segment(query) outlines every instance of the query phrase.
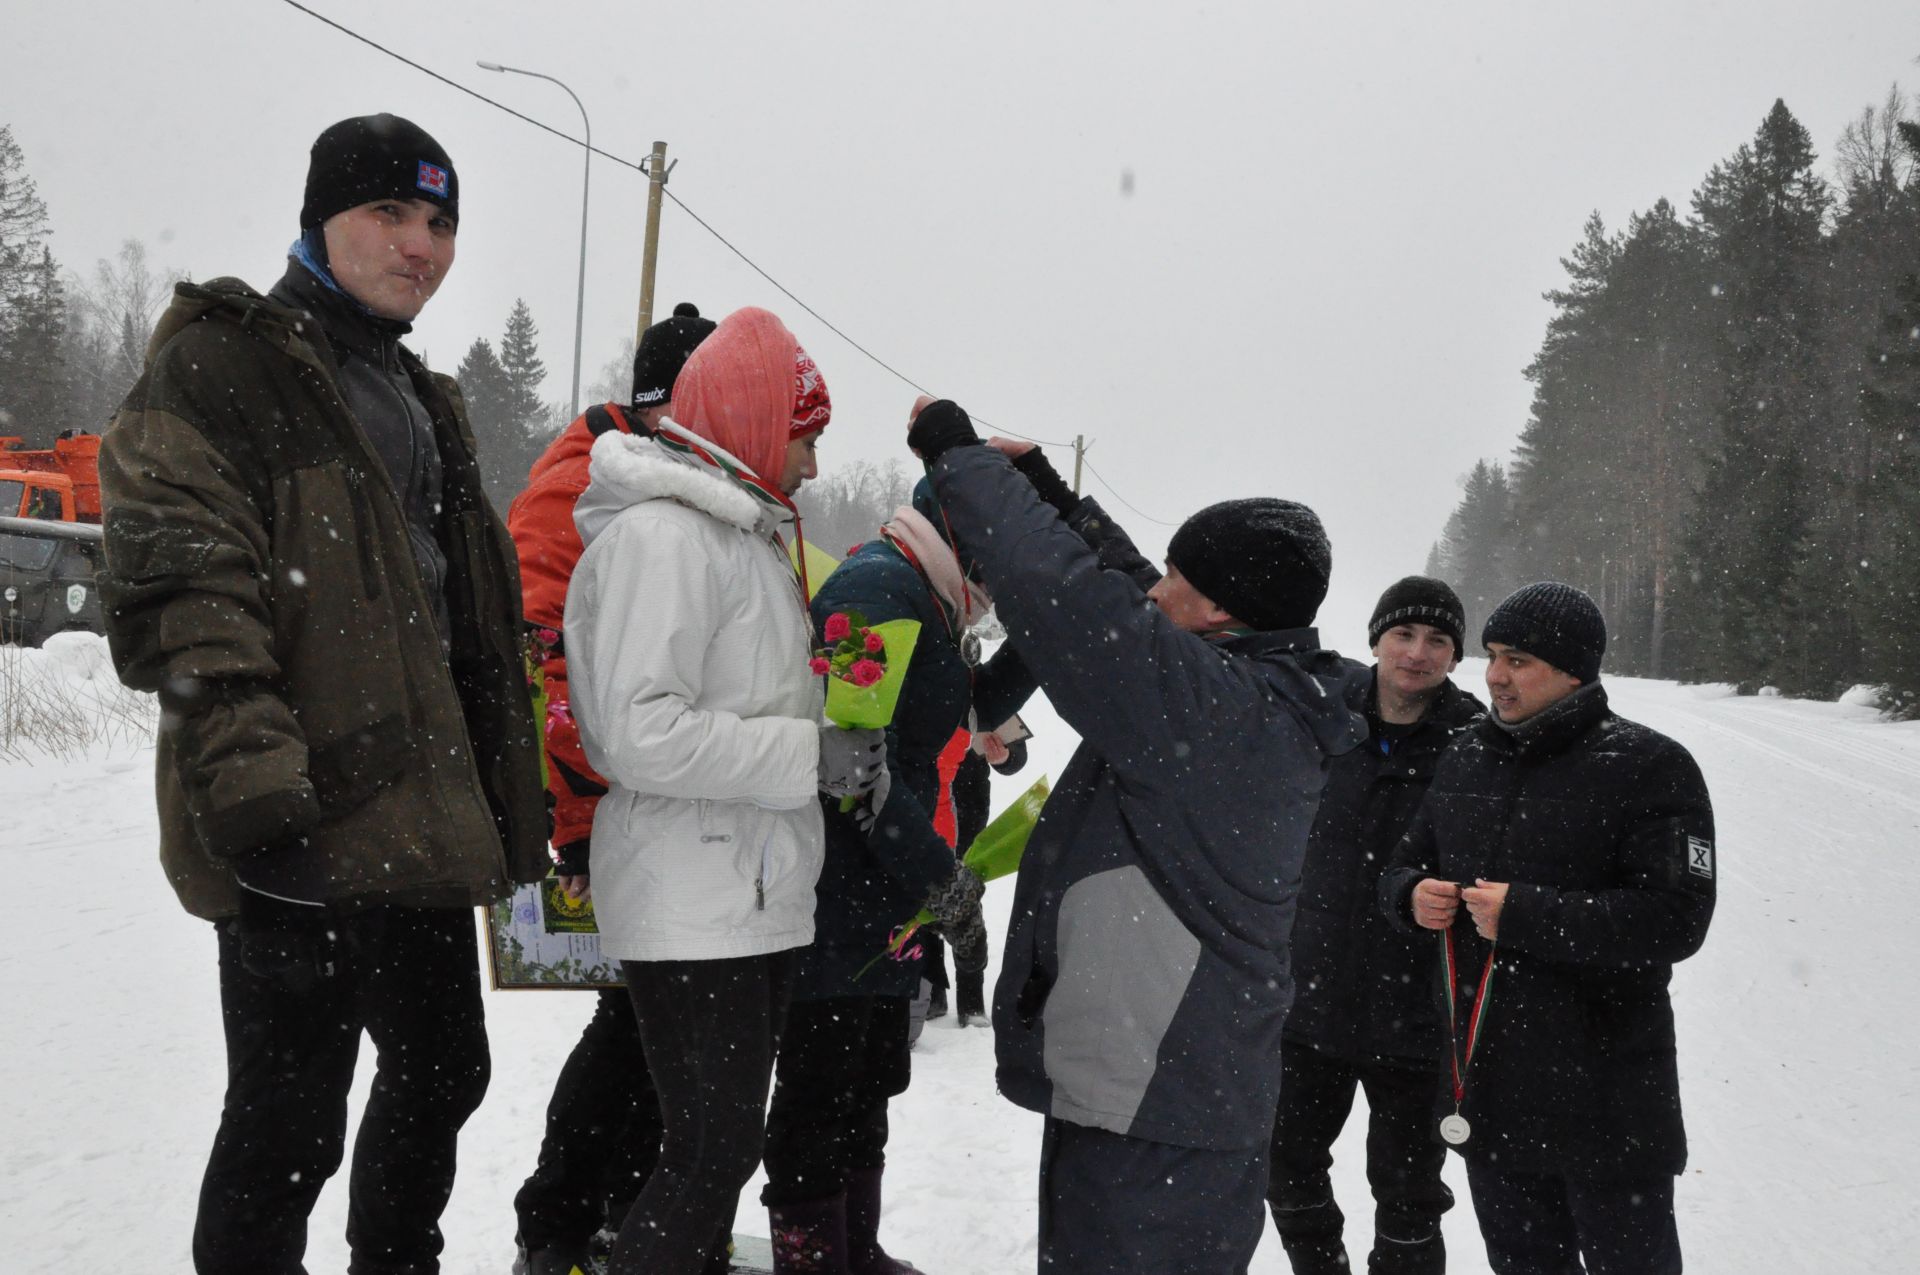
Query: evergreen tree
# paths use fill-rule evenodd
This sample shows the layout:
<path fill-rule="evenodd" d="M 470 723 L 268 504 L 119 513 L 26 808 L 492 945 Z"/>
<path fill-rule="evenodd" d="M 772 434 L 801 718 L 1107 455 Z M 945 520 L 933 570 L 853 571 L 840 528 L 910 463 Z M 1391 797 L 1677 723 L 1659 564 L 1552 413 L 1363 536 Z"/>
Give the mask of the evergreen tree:
<path fill-rule="evenodd" d="M 30 175 L 26 171 L 24 154 L 8 126 L 0 125 L 0 307 L 6 307 L 30 288 L 30 278 L 41 258 L 41 251 L 50 229 L 46 208 Z"/>
<path fill-rule="evenodd" d="M 490 503 L 503 514 L 526 481 L 531 462 L 527 434 L 516 425 L 512 387 L 508 373 L 487 339 L 477 338 L 455 371 L 476 443 L 481 478 Z"/>
<path fill-rule="evenodd" d="M 1533 408 L 1516 450 L 1512 476 L 1515 496 L 1513 515 L 1522 534 L 1512 566 L 1530 579 L 1555 578 L 1582 585 L 1588 562 L 1597 562 L 1615 512 L 1608 508 L 1597 464 L 1613 431 L 1608 419 L 1612 401 L 1608 393 L 1611 352 L 1604 326 L 1604 299 L 1619 244 L 1595 212 L 1584 225 L 1582 239 L 1561 263 L 1569 277 L 1569 286 L 1545 294 L 1555 307 L 1539 354 L 1524 372 L 1535 385 Z"/>
<path fill-rule="evenodd" d="M 49 447 L 60 432 L 74 424 L 67 417 L 72 405 L 66 355 L 67 308 L 59 270 L 49 249 L 42 245 L 39 262 L 29 276 L 14 312 L 15 323 L 9 346 L 7 409 L 12 418 L 8 431 L 23 438 L 28 447 Z"/>
<path fill-rule="evenodd" d="M 1920 260 L 1920 193 L 1910 171 L 1902 189 L 1895 224 L 1905 229 L 1905 241 L 1913 248 L 1899 277 L 1895 303 L 1882 318 L 1880 338 L 1870 348 L 1859 395 L 1859 412 L 1866 436 L 1862 507 L 1866 509 L 1856 562 L 1848 564 L 1856 584 L 1852 617 L 1860 639 L 1859 677 L 1883 687 L 1883 706 L 1890 715 L 1907 718 L 1920 717 L 1920 556 L 1920 274 L 1911 263 Z M 1898 128 L 1911 160 L 1920 161 L 1920 126 L 1902 121 Z"/>
<path fill-rule="evenodd" d="M 28 412 L 26 382 L 32 371 L 30 348 L 34 345 L 33 335 L 25 330 L 25 309 L 31 305 L 50 230 L 46 209 L 26 168 L 24 155 L 8 126 L 0 126 L 0 435 L 39 429 Z"/>
<path fill-rule="evenodd" d="M 1803 487 L 1804 455 L 1827 403 L 1819 327 L 1821 232 L 1831 201 L 1825 184 L 1813 173 L 1814 153 L 1808 133 L 1778 100 L 1749 146 L 1712 170 L 1695 197 L 1695 214 L 1707 241 L 1721 307 L 1719 445 L 1706 472 L 1691 524 L 1688 547 L 1694 574 L 1686 598 L 1686 667 L 1697 673 L 1714 663 L 1746 690 L 1782 677 L 1792 619 L 1786 612 L 1789 588 L 1809 531 L 1811 510 Z"/>
<path fill-rule="evenodd" d="M 1470 645 L 1493 608 L 1522 583 L 1517 565 L 1518 536 L 1513 497 L 1506 472 L 1500 463 L 1480 460 L 1462 481 L 1463 495 L 1447 524 L 1441 541 L 1429 557 L 1430 573 L 1450 583 L 1462 600 Z"/>
<path fill-rule="evenodd" d="M 504 370 L 506 385 L 504 406 L 510 425 L 524 433 L 533 433 L 545 425 L 546 410 L 539 391 L 546 376 L 546 369 L 538 351 L 538 329 L 524 300 L 516 300 L 500 344 L 499 363 Z"/>

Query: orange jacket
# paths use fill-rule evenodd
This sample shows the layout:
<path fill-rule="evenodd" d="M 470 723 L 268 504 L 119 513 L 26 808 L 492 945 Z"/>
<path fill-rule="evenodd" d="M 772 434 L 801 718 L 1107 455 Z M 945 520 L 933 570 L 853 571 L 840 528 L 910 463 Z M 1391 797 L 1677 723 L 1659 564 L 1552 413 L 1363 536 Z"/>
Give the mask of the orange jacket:
<path fill-rule="evenodd" d="M 553 802 L 552 845 L 557 849 L 589 840 L 595 807 L 608 786 L 587 762 L 569 704 L 565 653 L 562 641 L 564 607 L 568 584 L 584 548 L 573 520 L 574 505 L 589 483 L 589 456 L 595 439 L 610 428 L 633 433 L 624 405 L 609 403 L 589 408 L 556 438 L 530 469 L 528 486 L 512 503 L 506 520 L 519 557 L 525 616 L 544 678 L 547 701 L 545 732 L 549 789 Z"/>

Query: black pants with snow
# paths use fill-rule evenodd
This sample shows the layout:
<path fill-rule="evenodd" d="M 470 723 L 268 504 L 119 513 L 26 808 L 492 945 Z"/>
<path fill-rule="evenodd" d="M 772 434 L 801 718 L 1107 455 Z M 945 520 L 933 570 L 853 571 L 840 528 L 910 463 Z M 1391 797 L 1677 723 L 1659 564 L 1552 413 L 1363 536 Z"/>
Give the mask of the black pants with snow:
<path fill-rule="evenodd" d="M 1272 1140 L 1268 1203 L 1295 1275 L 1336 1275 L 1349 1269 L 1343 1237 L 1345 1218 L 1334 1197 L 1330 1175 L 1332 1146 L 1349 1117 L 1357 1088 L 1364 1090 L 1368 1107 L 1367 1174 L 1375 1200 L 1375 1240 L 1367 1265 L 1372 1275 L 1437 1275 L 1446 1268 L 1440 1217 L 1455 1201 L 1440 1178 L 1447 1150 L 1436 1134 L 1435 1099 L 1439 1080 L 1433 1071 L 1380 1062 L 1364 1065 L 1347 1063 L 1293 1040 L 1283 1040 L 1281 1094 Z"/>
<path fill-rule="evenodd" d="M 659 1155 L 662 1126 L 659 1102 L 646 1061 L 631 1000 L 624 988 L 601 990 L 592 1017 L 559 1074 L 546 1114 L 545 1132 L 536 1169 L 514 1198 L 521 1238 L 529 1249 L 582 1246 L 604 1225 L 618 1226 L 650 1175 Z"/>
<path fill-rule="evenodd" d="M 610 1268 L 611 1275 L 698 1275 L 729 1236 L 737 1198 L 761 1160 L 769 1084 L 792 993 L 796 952 L 710 960 L 621 962 L 648 1064 L 658 1093 L 665 1134 L 656 1167 L 621 1225 Z"/>
<path fill-rule="evenodd" d="M 374 907 L 331 915 L 326 942 L 333 972 L 300 992 L 242 969 L 232 922 L 216 927 L 229 1078 L 219 1129 L 203 1180 L 193 1243 L 195 1268 L 202 1275 L 287 1275 L 300 1270 L 312 1204 L 345 1155 L 348 1098 L 363 1029 L 378 1047 L 377 1069 L 354 1144 L 347 1229 L 353 1275 L 436 1272 L 443 1239 L 438 1224 L 455 1180 L 457 1133 L 487 1090 L 489 1066 L 472 910 Z"/>
<path fill-rule="evenodd" d="M 908 997 L 866 996 L 816 999 L 794 1003 L 779 1054 L 775 1087 L 767 1124 L 766 1166 L 768 1181 L 761 1200 L 771 1208 L 804 1203 L 840 1194 L 855 1172 L 884 1166 L 889 1100 L 905 1091 L 910 1080 Z"/>
<path fill-rule="evenodd" d="M 1262 1199 L 1267 1179 L 1267 1146 L 1263 1143 L 1242 1151 L 1212 1151 L 1160 1144 L 1048 1118 L 1043 1137 L 1040 1176 L 1038 1270 L 1050 1275 L 1244 1275 L 1264 1229 Z"/>
<path fill-rule="evenodd" d="M 1491 1269 L 1500 1275 L 1587 1275 L 1680 1275 L 1682 1264 L 1674 1211 L 1675 1178 L 1664 1175 L 1648 1179 L 1606 1180 L 1500 1173 L 1469 1157 L 1468 1182 Z"/>

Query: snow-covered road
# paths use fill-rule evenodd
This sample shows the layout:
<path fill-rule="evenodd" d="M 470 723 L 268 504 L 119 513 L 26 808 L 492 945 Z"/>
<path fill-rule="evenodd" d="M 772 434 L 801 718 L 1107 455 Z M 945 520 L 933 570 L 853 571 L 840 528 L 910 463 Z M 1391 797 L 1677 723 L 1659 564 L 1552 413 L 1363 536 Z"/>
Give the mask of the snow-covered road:
<path fill-rule="evenodd" d="M 1678 1197 L 1689 1270 L 1709 1275 L 1910 1270 L 1920 1230 L 1920 1004 L 1907 954 L 1920 897 L 1920 724 L 1884 725 L 1864 708 L 1732 696 L 1712 689 L 1621 679 L 1608 682 L 1617 709 L 1683 741 L 1703 765 L 1719 820 L 1721 903 L 1705 950 L 1675 974 L 1681 1064 L 1693 1158 Z M 154 860 L 150 750 L 121 746 L 69 760 L 0 765 L 0 850 L 15 882 L 3 936 L 8 975 L 0 983 L 0 1149 L 0 1270 L 185 1272 L 197 1179 L 216 1121 L 224 1074 L 211 929 L 179 912 Z M 932 1024 L 915 1056 L 915 1085 L 896 1105 L 885 1238 L 933 1275 L 994 1275 L 1032 1270 L 1038 1121 L 994 1095 L 989 1032 L 947 1019 Z M 447 1216 L 446 1271 L 460 1275 L 505 1272 L 511 1258 L 512 1194 L 532 1165 L 551 1081 L 591 1007 L 571 994 L 504 993 L 487 998 L 495 1065 L 491 1093 L 463 1135 L 461 1176 Z M 1354 1256 L 1364 1255 L 1371 1223 L 1355 1115 L 1336 1168 Z M 1038 704 L 1032 767 L 1016 780 L 996 780 L 1001 803 L 1042 770 L 1057 776 L 1072 742 L 1064 727 Z M 325 1192 L 311 1228 L 310 1270 L 343 1270 L 344 1192 Z M 1449 1172 L 1461 1202 L 1446 1224 L 1454 1271 L 1486 1270 L 1457 1161 Z M 754 1183 L 742 1201 L 741 1229 L 765 1232 Z M 1270 1228 L 1253 1270 L 1286 1270 Z M 1009 892 L 999 886 L 987 897 L 997 933 Z M 1477 692 L 1480 666 L 1469 663 L 1458 676 Z"/>

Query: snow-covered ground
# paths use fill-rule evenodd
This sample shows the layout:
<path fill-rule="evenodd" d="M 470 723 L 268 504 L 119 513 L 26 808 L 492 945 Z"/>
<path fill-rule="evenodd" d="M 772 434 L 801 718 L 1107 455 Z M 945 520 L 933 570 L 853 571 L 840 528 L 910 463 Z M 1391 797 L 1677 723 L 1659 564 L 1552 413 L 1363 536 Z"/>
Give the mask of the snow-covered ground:
<path fill-rule="evenodd" d="M 1675 975 L 1681 1066 L 1693 1156 L 1678 1199 L 1689 1270 L 1710 1275 L 1912 1271 L 1920 1225 L 1920 1006 L 1909 956 L 1920 899 L 1920 724 L 1884 725 L 1865 707 L 1731 696 L 1714 690 L 1618 678 L 1608 682 L 1617 709 L 1686 743 L 1703 766 L 1718 810 L 1721 875 L 1720 907 L 1705 950 Z M 73 758 L 0 761 L 0 854 L 13 883 L 0 981 L 0 1270 L 185 1272 L 198 1177 L 216 1122 L 224 1075 L 211 928 L 179 911 L 155 863 L 150 749 L 109 742 Z M 895 1106 L 885 1240 L 934 1275 L 994 1275 L 1032 1270 L 1039 1120 L 996 1097 L 988 1030 L 932 1023 L 915 1054 L 915 1085 Z M 461 1174 L 446 1220 L 448 1273 L 504 1273 L 511 1259 L 512 1193 L 533 1164 L 551 1080 L 590 1011 L 588 999 L 566 994 L 492 993 L 487 1000 L 495 1066 L 490 1094 L 463 1134 Z M 1367 1250 L 1370 1222 L 1357 1114 L 1335 1155 L 1356 1260 Z M 1018 779 L 997 780 L 1000 803 L 1042 771 L 1058 776 L 1072 738 L 1043 704 L 1034 706 L 1033 765 Z M 344 1193 L 336 1183 L 320 1198 L 308 1264 L 317 1273 L 344 1269 Z M 1446 1223 L 1455 1272 L 1487 1270 L 1457 1160 L 1448 1173 L 1461 1202 Z M 27 653 L 19 666 L 78 679 L 105 654 L 95 639 L 63 638 L 52 654 Z M 742 1200 L 741 1230 L 765 1233 L 756 1180 Z M 1287 1270 L 1270 1226 L 1252 1270 Z M 1010 891 L 989 890 L 989 919 L 998 933 Z M 373 1059 L 363 1056 L 356 1112 Z M 1479 664 L 1458 676 L 1479 691 Z"/>

